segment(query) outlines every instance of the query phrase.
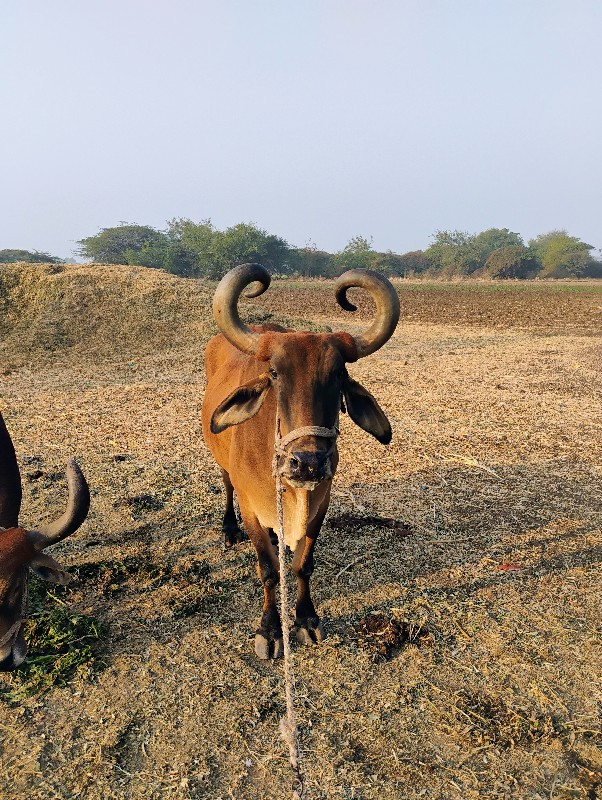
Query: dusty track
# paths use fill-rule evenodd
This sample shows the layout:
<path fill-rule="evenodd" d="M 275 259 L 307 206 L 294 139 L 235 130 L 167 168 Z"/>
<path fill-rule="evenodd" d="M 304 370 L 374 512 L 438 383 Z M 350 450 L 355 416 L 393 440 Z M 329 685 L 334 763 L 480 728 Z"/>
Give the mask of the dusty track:
<path fill-rule="evenodd" d="M 318 549 L 314 593 L 329 636 L 320 648 L 294 650 L 300 718 L 309 798 L 596 798 L 602 793 L 600 632 L 602 532 L 602 388 L 600 291 L 529 285 L 510 288 L 505 302 L 489 288 L 400 288 L 407 318 L 386 348 L 349 369 L 377 396 L 394 425 L 395 441 L 387 450 L 344 419 L 335 497 Z M 222 501 L 220 476 L 201 443 L 199 412 L 202 384 L 200 350 L 210 331 L 206 309 L 210 289 L 145 270 L 96 269 L 106 293 L 89 326 L 66 322 L 39 347 L 33 339 L 4 332 L 1 407 L 24 467 L 24 523 L 33 524 L 63 501 L 62 464 L 72 454 L 80 459 L 94 491 L 91 516 L 79 533 L 55 549 L 69 566 L 88 565 L 66 601 L 77 613 L 91 613 L 108 623 L 101 669 L 15 707 L 0 703 L 0 796 L 8 798 L 286 798 L 290 780 L 286 748 L 277 736 L 277 720 L 284 707 L 280 665 L 256 661 L 250 637 L 262 602 L 250 544 L 224 554 L 219 529 Z M 349 315 L 331 311 L 330 286 L 280 286 L 257 306 L 349 329 Z M 61 281 L 62 302 L 76 311 L 94 286 L 94 268 L 73 268 L 79 294 L 74 301 L 70 269 L 41 279 L 37 322 L 48 330 L 46 282 Z M 99 562 L 123 562 L 129 555 L 147 564 L 113 586 L 103 583 Z M 392 647 L 383 649 L 360 621 L 373 611 L 392 621 Z M 349 523 L 347 531 L 335 523 L 342 514 L 402 519 L 402 529 Z M 26 479 L 30 456 L 38 456 L 42 477 Z M 16 679 L 0 677 L 0 690 Z"/>

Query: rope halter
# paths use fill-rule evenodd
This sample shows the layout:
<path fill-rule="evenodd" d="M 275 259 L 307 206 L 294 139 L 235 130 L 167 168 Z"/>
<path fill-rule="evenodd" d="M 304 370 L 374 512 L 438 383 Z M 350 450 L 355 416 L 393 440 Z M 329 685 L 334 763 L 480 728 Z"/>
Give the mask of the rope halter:
<path fill-rule="evenodd" d="M 272 462 L 272 473 L 273 477 L 277 477 L 278 473 L 278 463 L 280 458 L 288 455 L 286 448 L 288 444 L 297 439 L 307 436 L 312 436 L 329 439 L 333 440 L 331 446 L 324 454 L 325 457 L 330 457 L 336 448 L 336 441 L 339 435 L 339 430 L 335 423 L 333 428 L 328 428 L 321 426 L 307 426 L 295 429 L 283 437 L 280 436 L 280 418 L 278 413 L 276 419 L 276 426 L 274 446 L 274 454 Z M 327 467 L 327 473 L 326 477 L 332 477 L 330 462 Z"/>

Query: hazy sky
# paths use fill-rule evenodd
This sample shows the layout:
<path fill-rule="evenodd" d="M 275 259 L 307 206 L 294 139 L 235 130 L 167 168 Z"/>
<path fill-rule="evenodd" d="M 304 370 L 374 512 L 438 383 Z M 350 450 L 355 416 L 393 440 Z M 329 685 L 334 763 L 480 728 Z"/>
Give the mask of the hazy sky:
<path fill-rule="evenodd" d="M 62 257 L 71 254 L 76 240 L 123 220 L 162 227 L 171 217 L 210 218 L 219 228 L 250 220 L 300 246 L 310 239 L 327 250 L 340 250 L 353 235 L 373 236 L 375 248 L 400 252 L 425 247 L 435 229 L 479 230 L 506 226 L 528 238 L 558 226 L 602 248 L 602 2 L 595 0 L 216 0 L 21 0 L 0 6 L 0 248 L 44 249 Z"/>

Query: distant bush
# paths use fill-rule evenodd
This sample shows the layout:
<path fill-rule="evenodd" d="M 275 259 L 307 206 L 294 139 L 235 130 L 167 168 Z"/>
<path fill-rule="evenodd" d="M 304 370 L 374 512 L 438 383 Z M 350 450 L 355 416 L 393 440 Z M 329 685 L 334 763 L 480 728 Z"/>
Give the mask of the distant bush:
<path fill-rule="evenodd" d="M 378 253 L 371 263 L 371 267 L 389 276 L 407 277 L 411 277 L 425 273 L 429 268 L 431 264 L 424 251 L 419 250 L 417 251 L 411 251 L 401 255 L 389 251 L 385 253 Z"/>
<path fill-rule="evenodd" d="M 592 258 L 587 266 L 584 271 L 583 277 L 589 278 L 602 279 L 602 261 L 596 260 Z"/>
<path fill-rule="evenodd" d="M 118 226 L 101 229 L 98 234 L 79 240 L 78 254 L 91 261 L 110 264 L 135 264 L 162 268 L 165 256 L 164 250 L 167 244 L 165 234 L 151 227 L 134 224 L 122 224 Z"/>
<path fill-rule="evenodd" d="M 490 254 L 485 263 L 483 270 L 484 275 L 491 278 L 506 278 L 522 279 L 535 276 L 540 268 L 539 264 L 532 251 L 523 245 L 508 245 L 496 249 Z"/>
<path fill-rule="evenodd" d="M 539 236 L 529 242 L 530 246 L 541 266 L 540 277 L 545 278 L 555 278 L 584 277 L 595 261 L 590 254 L 594 247 L 575 237 L 569 236 L 566 230 L 555 230 Z"/>
<path fill-rule="evenodd" d="M 335 274 L 335 266 L 332 254 L 322 250 L 318 250 L 314 244 L 310 243 L 302 248 L 290 248 L 287 259 L 288 265 L 288 272 L 302 277 L 329 277 Z"/>
<path fill-rule="evenodd" d="M 0 251 L 0 263 L 13 263 L 17 262 L 40 263 L 62 263 L 64 260 L 53 256 L 45 252 L 39 251 L 32 251 L 16 249 L 5 249 Z"/>

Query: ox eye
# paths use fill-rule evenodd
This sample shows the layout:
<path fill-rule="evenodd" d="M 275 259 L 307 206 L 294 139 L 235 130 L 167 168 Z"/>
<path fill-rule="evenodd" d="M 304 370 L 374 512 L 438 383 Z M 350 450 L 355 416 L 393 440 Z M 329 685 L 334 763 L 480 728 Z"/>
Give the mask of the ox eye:
<path fill-rule="evenodd" d="M 270 368 L 269 370 L 269 374 L 272 378 L 276 379 L 277 377 L 277 373 L 275 369 L 274 368 Z"/>

